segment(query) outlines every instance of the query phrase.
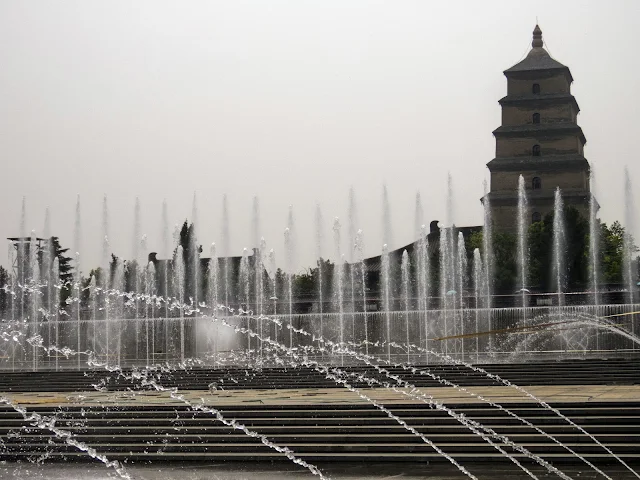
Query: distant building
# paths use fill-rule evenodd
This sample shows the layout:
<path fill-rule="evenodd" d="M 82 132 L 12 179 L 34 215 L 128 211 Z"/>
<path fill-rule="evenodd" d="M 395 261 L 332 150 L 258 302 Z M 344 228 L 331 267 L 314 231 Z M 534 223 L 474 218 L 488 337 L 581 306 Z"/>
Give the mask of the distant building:
<path fill-rule="evenodd" d="M 538 221 L 553 209 L 555 187 L 560 187 L 565 205 L 577 208 L 583 216 L 588 217 L 590 196 L 590 166 L 583 154 L 586 139 L 577 121 L 579 107 L 570 89 L 573 78 L 568 67 L 553 59 L 543 47 L 542 32 L 536 24 L 533 34 L 532 48 L 524 60 L 504 71 L 507 81 L 507 95 L 499 101 L 502 108 L 502 125 L 493 132 L 496 140 L 496 157 L 487 164 L 490 171 L 491 185 L 489 195 L 494 228 L 499 231 L 513 231 L 516 226 L 519 175 L 523 175 L 527 192 L 529 208 L 527 213 L 530 223 Z"/>

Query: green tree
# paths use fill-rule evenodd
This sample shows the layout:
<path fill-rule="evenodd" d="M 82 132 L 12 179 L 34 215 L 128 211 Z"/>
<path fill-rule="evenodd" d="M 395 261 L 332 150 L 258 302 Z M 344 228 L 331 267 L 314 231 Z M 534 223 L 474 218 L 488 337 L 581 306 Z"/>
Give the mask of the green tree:
<path fill-rule="evenodd" d="M 493 287 L 496 292 L 509 293 L 513 293 L 516 287 L 517 265 L 516 257 L 517 249 L 517 240 L 515 235 L 509 233 L 499 232 L 495 232 L 492 239 L 493 259 Z M 473 252 L 477 247 L 483 255 L 484 254 L 483 235 L 482 230 L 471 233 L 465 240 L 467 252 L 469 259 L 469 265 L 472 265 L 473 259 Z"/>
<path fill-rule="evenodd" d="M 60 293 L 60 305 L 63 309 L 67 300 L 71 294 L 73 278 L 73 271 L 72 258 L 65 254 L 70 250 L 67 248 L 62 248 L 58 237 L 53 236 L 48 241 L 52 254 L 50 257 L 50 265 L 42 265 L 43 259 L 43 252 L 40 252 L 39 256 L 40 264 L 45 268 L 51 271 L 53 267 L 54 258 L 58 258 L 59 277 L 61 286 Z"/>
<path fill-rule="evenodd" d="M 494 272 L 494 287 L 496 292 L 513 293 L 516 287 L 517 267 L 517 240 L 515 235 L 509 233 L 497 232 L 493 236 L 492 244 L 493 250 Z"/>
<path fill-rule="evenodd" d="M 625 229 L 617 220 L 609 227 L 604 223 L 601 224 L 600 238 L 600 259 L 602 267 L 602 281 L 605 283 L 623 283 L 624 247 Z"/>
<path fill-rule="evenodd" d="M 9 273 L 7 271 L 4 267 L 0 266 L 0 314 L 6 312 L 8 307 L 8 298 L 10 294 L 7 289 L 10 283 Z"/>

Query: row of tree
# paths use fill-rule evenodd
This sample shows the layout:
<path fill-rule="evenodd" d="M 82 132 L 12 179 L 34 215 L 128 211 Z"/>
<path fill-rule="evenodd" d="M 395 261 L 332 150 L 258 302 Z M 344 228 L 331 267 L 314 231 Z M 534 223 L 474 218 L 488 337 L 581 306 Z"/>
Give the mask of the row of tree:
<path fill-rule="evenodd" d="M 567 207 L 564 212 L 565 228 L 565 247 L 563 252 L 564 286 L 567 291 L 583 291 L 589 288 L 593 266 L 589 224 L 574 207 Z M 526 261 L 528 265 L 528 286 L 542 292 L 554 292 L 556 287 L 554 259 L 553 230 L 554 218 L 551 212 L 542 221 L 533 223 L 528 230 Z M 599 267 L 599 285 L 623 285 L 625 255 L 624 248 L 626 232 L 624 227 L 616 220 L 609 226 L 605 223 L 598 221 L 597 256 L 596 262 Z M 509 233 L 495 233 L 493 237 L 494 273 L 494 291 L 499 292 L 514 292 L 518 285 L 517 236 Z M 476 248 L 483 249 L 482 232 L 477 232 L 468 237 L 468 252 Z M 636 273 L 638 269 L 638 261 L 636 257 Z M 637 252 L 637 247 L 633 246 L 632 251 Z"/>
<path fill-rule="evenodd" d="M 319 307 L 326 311 L 337 298 L 334 286 L 336 264 L 321 258 L 314 267 L 290 276 L 280 269 L 273 272 L 262 271 L 264 311 L 270 311 L 272 300 L 280 303 L 279 312 L 288 311 L 290 283 L 294 313 L 303 313 L 317 307 L 320 296 L 327 305 Z M 195 226 L 185 221 L 178 237 L 178 244 L 170 261 L 156 264 L 153 292 L 157 294 L 177 296 L 179 290 L 185 302 L 195 298 L 205 302 L 210 291 L 209 272 L 214 265 L 210 260 L 200 258 L 203 248 L 196 243 Z M 592 265 L 588 222 L 571 206 L 564 211 L 566 249 L 563 253 L 565 291 L 584 291 L 589 287 Z M 541 292 L 555 292 L 553 248 L 553 214 L 549 214 L 541 221 L 529 226 L 527 243 L 528 287 Z M 601 284 L 623 284 L 625 229 L 618 221 L 610 225 L 599 223 L 598 248 Z M 80 278 L 81 305 L 88 305 L 91 277 L 98 286 L 108 285 L 126 291 L 141 290 L 139 275 L 147 265 L 138 265 L 137 261 L 124 261 L 112 254 L 108 273 L 99 268 L 91 270 L 88 276 Z M 493 260 L 493 293 L 513 293 L 518 289 L 517 237 L 509 233 L 495 233 L 492 240 Z M 254 305 L 256 286 L 256 270 L 253 258 L 248 274 L 242 279 L 240 262 L 237 257 L 227 262 L 218 258 L 218 297 L 220 302 L 228 300 L 234 304 L 247 303 L 245 283 L 250 282 Z M 380 268 L 369 268 L 363 285 L 360 267 L 356 265 L 345 265 L 343 275 L 346 285 L 344 300 L 361 299 L 363 290 L 369 298 L 380 297 Z M 49 242 L 52 254 L 47 258 L 58 258 L 61 281 L 61 307 L 66 308 L 73 289 L 73 260 L 65 254 L 68 250 L 61 247 L 57 237 L 52 237 Z M 430 265 L 430 296 L 439 296 L 439 265 L 440 259 L 438 238 L 430 237 L 429 259 Z M 400 298 L 400 252 L 391 252 L 391 297 Z M 5 268 L 0 267 L 0 310 L 6 311 L 10 298 L 11 277 Z M 474 248 L 483 249 L 483 232 L 476 231 L 465 238 L 469 269 L 471 269 Z M 417 258 L 415 248 L 411 255 L 411 288 L 415 290 Z M 175 271 L 178 262 L 184 269 L 183 285 L 178 288 Z M 196 266 L 202 274 L 196 282 L 193 272 Z M 354 296 L 350 297 L 350 284 L 352 271 Z M 120 285 L 113 285 L 114 278 L 120 278 Z M 39 262 L 43 262 L 43 252 L 38 252 Z M 230 285 L 224 285 L 223 271 Z M 175 262 L 179 251 L 182 256 L 181 261 Z M 472 278 L 471 271 L 466 276 Z"/>

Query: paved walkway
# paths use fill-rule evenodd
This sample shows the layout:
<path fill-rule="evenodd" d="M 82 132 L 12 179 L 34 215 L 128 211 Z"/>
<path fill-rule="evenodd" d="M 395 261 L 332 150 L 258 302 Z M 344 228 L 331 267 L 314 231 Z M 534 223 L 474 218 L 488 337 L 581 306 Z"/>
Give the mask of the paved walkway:
<path fill-rule="evenodd" d="M 368 402 L 345 388 L 324 388 L 320 389 L 304 388 L 306 389 L 255 390 L 220 390 L 212 392 L 182 390 L 178 392 L 189 401 L 199 403 L 204 400 L 205 404 L 217 407 L 240 405 L 328 405 L 363 404 Z M 172 398 L 168 392 L 139 391 L 135 392 L 104 392 L 91 391 L 75 393 L 4 393 L 0 394 L 19 404 L 27 406 L 88 406 L 165 405 L 185 405 L 181 400 Z M 527 392 L 546 402 L 640 402 L 640 385 L 628 386 L 555 386 L 531 386 L 524 388 Z M 488 387 L 466 387 L 467 391 L 499 403 L 534 402 L 531 398 L 511 387 Z M 478 398 L 452 387 L 424 388 L 418 392 L 432 396 L 437 400 L 448 405 L 453 404 L 482 402 Z M 418 403 L 416 400 L 389 389 L 373 388 L 360 390 L 363 394 L 384 404 L 397 404 Z"/>

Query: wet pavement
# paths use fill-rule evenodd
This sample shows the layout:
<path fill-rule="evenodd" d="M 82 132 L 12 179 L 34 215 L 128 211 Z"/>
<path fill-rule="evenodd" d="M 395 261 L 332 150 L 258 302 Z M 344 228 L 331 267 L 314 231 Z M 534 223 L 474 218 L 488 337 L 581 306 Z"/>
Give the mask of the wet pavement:
<path fill-rule="evenodd" d="M 369 403 L 356 394 L 343 388 L 299 388 L 301 389 L 233 390 L 202 391 L 198 390 L 180 390 L 179 394 L 190 402 L 219 407 L 233 405 L 302 405 L 325 404 L 350 404 Z M 171 397 L 170 392 L 142 391 L 128 391 L 105 392 L 91 391 L 73 393 L 65 392 L 59 393 L 53 392 L 5 393 L 4 396 L 23 406 L 94 405 L 115 406 L 138 405 L 184 405 L 184 401 Z M 546 402 L 640 402 L 640 385 L 543 385 L 525 387 L 527 392 Z M 467 391 L 499 403 L 533 402 L 534 400 L 512 387 L 500 386 L 474 386 L 465 387 L 465 391 L 453 387 L 421 388 L 421 392 L 445 404 L 473 403 L 481 401 L 471 395 Z M 387 388 L 372 388 L 363 390 L 368 397 L 385 404 L 403 404 L 416 403 L 416 400 Z"/>
<path fill-rule="evenodd" d="M 299 480 L 317 478 L 306 470 L 285 464 L 263 465 L 224 465 L 142 466 L 131 466 L 126 469 L 133 480 L 243 480 L 247 479 L 274 480 Z M 414 480 L 428 478 L 434 480 L 457 480 L 469 477 L 457 471 L 455 467 L 443 465 L 405 464 L 339 464 L 325 466 L 319 465 L 327 477 L 336 480 Z M 1 463 L 0 468 L 0 480 L 111 480 L 118 477 L 114 471 L 98 465 L 88 464 L 54 464 L 42 465 Z M 516 480 L 532 478 L 512 465 L 482 466 L 465 465 L 480 480 Z M 577 480 L 594 480 L 604 478 L 595 472 L 583 468 L 558 466 L 564 473 Z M 614 480 L 626 480 L 638 477 L 623 468 L 610 467 L 605 470 Z M 536 468 L 530 467 L 539 479 L 555 479 L 559 477 Z"/>

